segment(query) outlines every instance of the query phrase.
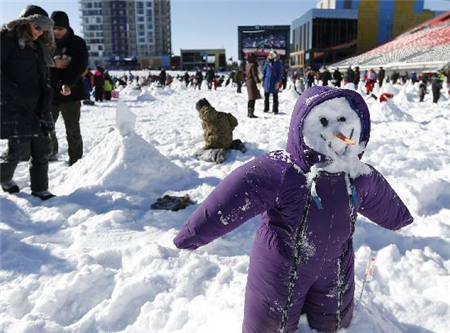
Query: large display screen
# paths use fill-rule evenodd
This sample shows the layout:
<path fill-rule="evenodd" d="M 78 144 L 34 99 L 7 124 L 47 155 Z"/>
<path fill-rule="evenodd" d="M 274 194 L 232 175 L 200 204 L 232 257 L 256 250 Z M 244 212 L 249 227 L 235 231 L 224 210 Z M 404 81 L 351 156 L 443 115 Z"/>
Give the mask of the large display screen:
<path fill-rule="evenodd" d="M 271 50 L 276 51 L 280 57 L 285 57 L 288 51 L 289 35 L 289 29 L 281 29 L 273 27 L 273 28 L 256 27 L 254 28 L 239 28 L 241 44 L 241 51 L 244 57 L 251 53 L 256 53 L 258 57 L 266 57 Z"/>

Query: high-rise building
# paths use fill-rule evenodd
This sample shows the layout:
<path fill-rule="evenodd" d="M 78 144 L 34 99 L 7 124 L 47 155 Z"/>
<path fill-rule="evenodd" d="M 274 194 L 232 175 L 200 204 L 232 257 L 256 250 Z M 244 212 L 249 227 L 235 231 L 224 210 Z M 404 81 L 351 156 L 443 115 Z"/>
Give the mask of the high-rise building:
<path fill-rule="evenodd" d="M 170 0 L 79 0 L 81 16 L 82 31 L 88 47 L 91 65 L 99 64 L 104 65 L 113 62 L 119 63 L 126 59 L 136 59 L 138 63 L 144 66 L 157 65 L 169 65 L 171 50 L 171 33 Z"/>

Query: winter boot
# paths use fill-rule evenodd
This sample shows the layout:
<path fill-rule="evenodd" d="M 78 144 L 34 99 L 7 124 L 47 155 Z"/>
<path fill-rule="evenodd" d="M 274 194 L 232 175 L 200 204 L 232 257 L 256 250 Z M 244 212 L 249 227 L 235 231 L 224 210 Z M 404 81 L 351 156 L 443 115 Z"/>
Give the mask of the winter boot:
<path fill-rule="evenodd" d="M 248 108 L 248 117 L 251 118 L 258 118 L 258 117 L 254 115 L 254 108 Z"/>
<path fill-rule="evenodd" d="M 39 197 L 40 199 L 44 201 L 52 198 L 56 196 L 47 190 L 43 190 L 43 191 L 32 192 L 31 194 L 34 196 Z"/>
<path fill-rule="evenodd" d="M 3 190 L 3 191 L 11 194 L 16 193 L 18 193 L 20 190 L 17 184 L 12 180 L 4 182 L 3 183 L 2 181 L 1 186 Z"/>
<path fill-rule="evenodd" d="M 263 112 L 269 112 L 269 105 L 270 93 L 265 93 L 264 96 L 264 108 Z"/>

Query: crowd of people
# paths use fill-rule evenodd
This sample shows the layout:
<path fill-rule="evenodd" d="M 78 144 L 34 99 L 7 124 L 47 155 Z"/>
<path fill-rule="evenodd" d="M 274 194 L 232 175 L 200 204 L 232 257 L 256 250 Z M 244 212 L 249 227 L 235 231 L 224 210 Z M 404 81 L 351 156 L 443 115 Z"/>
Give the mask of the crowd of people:
<path fill-rule="evenodd" d="M 376 96 L 373 94 L 376 83 L 380 89 L 386 83 L 390 83 L 396 85 L 404 85 L 409 81 L 414 84 L 419 83 L 418 93 L 420 102 L 423 102 L 430 86 L 431 90 L 433 103 L 437 103 L 440 97 L 444 81 L 450 88 L 450 70 L 442 70 L 434 72 L 424 72 L 419 74 L 414 71 L 401 74 L 395 70 L 388 76 L 384 67 L 379 67 L 378 72 L 371 68 L 361 73 L 359 66 L 355 66 L 354 70 L 350 65 L 346 70 L 342 72 L 336 67 L 332 74 L 327 67 L 323 66 L 320 70 L 314 70 L 308 67 L 306 70 L 292 73 L 292 77 L 295 82 L 295 87 L 300 94 L 308 88 L 319 85 L 325 86 L 332 85 L 336 87 L 342 87 L 352 84 L 354 89 L 358 89 L 362 84 L 366 94 L 384 100 L 394 97 L 388 93 L 383 93 L 384 96 Z"/>

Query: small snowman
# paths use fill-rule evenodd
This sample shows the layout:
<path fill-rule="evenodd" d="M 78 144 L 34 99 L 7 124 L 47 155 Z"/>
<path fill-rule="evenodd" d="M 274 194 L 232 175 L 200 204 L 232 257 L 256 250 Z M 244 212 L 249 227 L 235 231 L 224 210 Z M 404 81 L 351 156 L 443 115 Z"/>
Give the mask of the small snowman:
<path fill-rule="evenodd" d="M 256 233 L 250 258 L 245 298 L 243 332 L 296 332 L 301 313 L 306 314 L 310 327 L 320 332 L 335 332 L 350 325 L 353 312 L 355 288 L 353 238 L 357 214 L 361 214 L 382 227 L 392 230 L 397 230 L 412 223 L 413 219 L 405 205 L 380 173 L 372 166 L 360 161 L 370 137 L 370 115 L 367 105 L 359 93 L 346 89 L 317 86 L 306 90 L 299 98 L 292 114 L 286 150 L 270 152 L 243 165 L 226 177 L 190 217 L 174 240 L 174 244 L 181 249 L 194 250 L 233 230 L 256 215 L 261 215 L 261 224 Z"/>

